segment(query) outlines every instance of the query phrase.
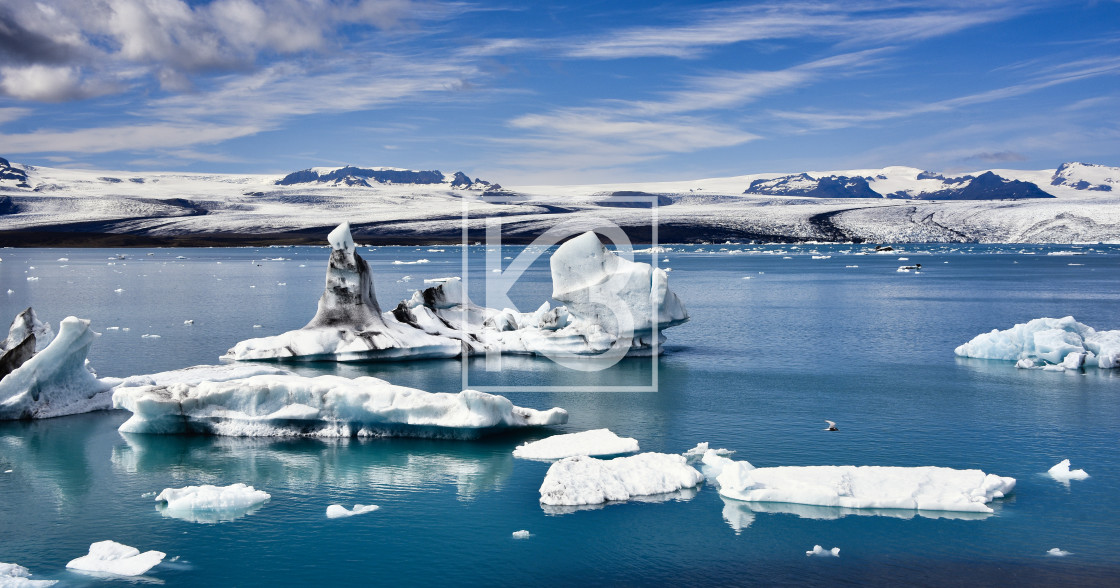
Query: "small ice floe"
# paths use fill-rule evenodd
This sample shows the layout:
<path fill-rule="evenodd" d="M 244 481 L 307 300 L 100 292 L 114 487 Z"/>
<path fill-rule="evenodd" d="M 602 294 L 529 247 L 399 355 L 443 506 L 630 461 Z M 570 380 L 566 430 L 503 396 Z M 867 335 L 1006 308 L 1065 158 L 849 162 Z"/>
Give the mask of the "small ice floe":
<path fill-rule="evenodd" d="M 271 498 L 268 493 L 242 483 L 236 483 L 223 487 L 211 485 L 189 486 L 181 488 L 166 488 L 155 496 L 155 500 L 161 503 L 158 508 L 163 516 L 200 523 L 215 523 L 233 520 L 249 514 Z"/>
<path fill-rule="evenodd" d="M 519 530 L 512 533 L 512 537 L 516 539 L 526 539 L 531 536 L 530 532 L 526 530 Z"/>
<path fill-rule="evenodd" d="M 254 324 L 253 326 L 252 324 L 252 328 L 257 329 L 263 328 L 263 325 L 258 324 Z"/>
<path fill-rule="evenodd" d="M 837 546 L 830 549 L 825 549 L 819 545 L 814 545 L 813 549 L 805 552 L 807 556 L 839 557 L 839 552 L 840 550 Z"/>
<path fill-rule="evenodd" d="M 403 276 L 399 281 L 398 279 L 398 283 L 405 282 L 410 282 L 413 278 L 409 275 L 405 275 L 407 276 Z"/>
<path fill-rule="evenodd" d="M 187 257 L 183 256 L 179 255 L 181 256 L 176 256 L 175 259 L 187 259 Z"/>
<path fill-rule="evenodd" d="M 285 282 L 279 282 L 278 281 L 277 286 L 285 286 L 288 284 Z"/>
<path fill-rule="evenodd" d="M 394 265 L 407 265 L 424 264 L 429 263 L 429 259 L 420 259 L 415 261 L 404 261 L 396 260 L 391 263 Z"/>
<path fill-rule="evenodd" d="M 378 510 L 380 506 L 374 505 L 369 505 L 355 504 L 352 510 L 347 509 L 341 505 L 335 504 L 327 506 L 326 513 L 326 517 L 332 519 L 349 517 L 360 514 L 372 512 Z"/>
<path fill-rule="evenodd" d="M 69 260 L 69 259 L 65 257 L 61 257 L 56 260 L 59 262 L 68 262 Z"/>
<path fill-rule="evenodd" d="M 637 455 L 606 460 L 583 456 L 566 458 L 555 463 L 550 467 L 540 488 L 541 504 L 551 506 L 571 506 L 600 504 L 609 501 L 622 501 L 637 497 L 669 493 L 695 487 L 705 478 L 701 473 L 687 464 L 684 456 L 658 453 L 643 453 Z"/>
<path fill-rule="evenodd" d="M 708 442 L 700 442 L 694 447 L 681 454 L 690 461 L 698 460 L 710 452 L 714 455 L 723 456 L 734 454 L 734 450 L 722 448 L 718 449 L 711 449 Z"/>
<path fill-rule="evenodd" d="M 1084 264 L 1076 263 L 1068 263 L 1067 266 L 1084 266 Z"/>
<path fill-rule="evenodd" d="M 107 573 L 123 576 L 137 576 L 143 574 L 160 563 L 167 554 L 159 551 L 149 551 L 142 553 L 136 548 L 109 540 L 92 543 L 88 554 L 73 560 L 66 564 L 67 568 L 83 571 Z"/>
<path fill-rule="evenodd" d="M 192 319 L 186 319 L 183 324 L 186 325 L 192 325 L 194 324 L 194 320 Z"/>
<path fill-rule="evenodd" d="M 427 249 L 427 252 L 443 252 L 446 250 L 442 249 Z"/>
<path fill-rule="evenodd" d="M 921 270 L 921 264 L 900 266 L 897 270 L 897 272 L 904 272 L 904 273 L 912 271 L 917 272 Z"/>
<path fill-rule="evenodd" d="M 831 259 L 831 255 L 814 255 L 810 257 L 815 260 L 820 260 Z"/>
<path fill-rule="evenodd" d="M 4 473 L 11 473 L 14 471 L 11 469 L 7 469 L 9 470 L 5 470 Z"/>
<path fill-rule="evenodd" d="M 741 278 L 743 280 L 748 280 L 752 279 L 752 276 L 746 276 Z"/>
<path fill-rule="evenodd" d="M 161 336 L 157 334 L 144 334 L 140 337 L 147 339 L 156 339 L 161 338 Z"/>
<path fill-rule="evenodd" d="M 1070 552 L 1061 549 L 1056 547 L 1051 549 L 1046 552 L 1048 556 L 1061 557 L 1065 556 L 1070 555 Z"/>
<path fill-rule="evenodd" d="M 555 460 L 578 455 L 591 456 L 603 456 L 639 452 L 639 442 L 632 438 L 620 437 L 608 429 L 604 428 L 576 433 L 555 435 L 536 441 L 526 443 L 514 449 L 513 456 L 524 459 Z"/>
<path fill-rule="evenodd" d="M 846 265 L 845 268 L 849 268 L 849 269 L 853 268 L 857 268 L 860 266 L 856 265 Z"/>
<path fill-rule="evenodd" d="M 8 289 L 7 292 L 8 295 L 14 294 L 14 290 L 10 289 Z"/>
<path fill-rule="evenodd" d="M 899 256 L 898 261 L 909 261 L 909 258 L 907 257 L 900 257 Z"/>
<path fill-rule="evenodd" d="M 39 279 L 38 277 L 34 276 L 28 276 L 26 279 L 26 281 L 32 282 L 33 281 L 38 281 Z"/>
<path fill-rule="evenodd" d="M 123 288 L 118 288 L 113 291 L 116 293 L 121 293 L 124 291 Z"/>
<path fill-rule="evenodd" d="M 302 268 L 306 267 L 306 264 L 299 264 L 300 265 L 298 267 Z"/>
<path fill-rule="evenodd" d="M 7 588 L 44 588 L 58 583 L 58 580 L 31 580 L 30 577 L 32 575 L 28 569 L 17 564 L 7 563 L 0 563 L 0 586 Z"/>
<path fill-rule="evenodd" d="M 1070 470 L 1070 459 L 1065 459 L 1060 462 L 1048 470 L 1048 474 L 1054 479 L 1068 485 L 1070 480 L 1081 480 L 1091 477 L 1082 469 Z"/>

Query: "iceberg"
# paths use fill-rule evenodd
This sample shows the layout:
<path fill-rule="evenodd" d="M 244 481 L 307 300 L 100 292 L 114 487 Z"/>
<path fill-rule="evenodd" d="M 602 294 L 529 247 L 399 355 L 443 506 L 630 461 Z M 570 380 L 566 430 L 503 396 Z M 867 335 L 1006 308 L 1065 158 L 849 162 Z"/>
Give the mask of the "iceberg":
<path fill-rule="evenodd" d="M 332 504 L 327 507 L 326 512 L 326 516 L 331 519 L 338 518 L 343 518 L 375 511 L 380 507 L 376 505 L 367 505 L 355 504 L 352 510 L 346 508 L 337 504 Z"/>
<path fill-rule="evenodd" d="M 664 494 L 695 487 L 704 480 L 702 474 L 687 464 L 684 456 L 651 452 L 608 460 L 603 460 L 585 456 L 574 456 L 552 463 L 540 488 L 540 504 L 552 506 L 596 505 L 610 501 L 625 501 L 635 497 Z"/>
<path fill-rule="evenodd" d="M 374 377 L 345 378 L 334 376 L 307 377 L 287 373 L 218 381 L 161 385 L 118 386 L 113 395 L 113 406 L 131 411 L 134 415 L 119 428 L 124 433 L 195 433 L 238 436 L 380 437 L 387 436 L 470 438 L 501 429 L 562 424 L 567 421 L 567 412 L 560 408 L 541 411 L 515 406 L 505 397 L 469 390 L 456 393 L 433 393 L 396 385 Z"/>
<path fill-rule="evenodd" d="M 512 533 L 512 537 L 516 539 L 526 539 L 531 536 L 530 532 L 526 530 L 519 530 Z"/>
<path fill-rule="evenodd" d="M 1070 480 L 1081 480 L 1089 478 L 1089 474 L 1082 469 L 1070 470 L 1070 459 L 1065 459 L 1060 462 L 1048 470 L 1048 474 L 1057 481 L 1062 482 L 1068 485 Z"/>
<path fill-rule="evenodd" d="M 110 384 L 97 379 L 87 366 L 87 353 L 95 338 L 99 335 L 89 328 L 90 321 L 69 316 L 60 323 L 58 335 L 41 351 L 35 354 L 0 380 L 0 420 L 46 418 L 107 409 L 111 406 Z"/>
<path fill-rule="evenodd" d="M 836 547 L 829 549 L 825 549 L 819 545 L 814 545 L 813 549 L 805 552 L 807 556 L 816 556 L 839 557 L 840 548 Z"/>
<path fill-rule="evenodd" d="M 428 286 L 384 313 L 377 301 L 371 267 L 356 251 L 348 223 L 342 223 L 327 236 L 332 249 L 325 284 L 315 317 L 304 327 L 278 335 L 241 341 L 225 353 L 223 360 L 335 361 L 339 362 L 453 357 L 489 353 L 584 357 L 650 354 L 663 339 L 660 330 L 686 322 L 689 316 L 678 296 L 668 288 L 667 273 L 648 264 L 628 260 L 606 249 L 594 232 L 583 233 L 560 246 L 550 260 L 553 288 L 552 297 L 566 305 L 551 309 L 547 300 L 534 312 L 522 313 L 512 309 L 490 309 L 472 303 L 457 276 L 424 281 Z"/>
<path fill-rule="evenodd" d="M 58 583 L 58 580 L 31 580 L 30 577 L 32 575 L 28 569 L 17 564 L 5 563 L 0 563 L 0 587 L 5 588 L 45 588 Z"/>
<path fill-rule="evenodd" d="M 189 486 L 181 488 L 165 488 L 154 499 L 161 504 L 159 508 L 163 516 L 195 522 L 212 523 L 234 520 L 250 513 L 272 497 L 269 494 L 242 483 L 237 483 L 222 487 L 211 485 Z"/>
<path fill-rule="evenodd" d="M 604 428 L 576 433 L 555 435 L 537 441 L 526 443 L 514 449 L 513 456 L 524 459 L 555 460 L 578 455 L 589 456 L 601 456 L 625 454 L 639 451 L 638 441 L 632 438 L 620 437 L 608 429 Z"/>
<path fill-rule="evenodd" d="M 968 342 L 955 348 L 956 355 L 963 357 L 1016 361 L 1016 367 L 1047 369 L 1051 371 L 1073 370 L 1095 366 L 1102 369 L 1120 368 L 1120 330 L 1100 331 L 1076 321 L 1071 315 L 1063 318 L 1038 318 L 1002 331 L 996 330 L 978 335 Z"/>
<path fill-rule="evenodd" d="M 857 509 L 895 509 L 992 513 L 988 503 L 1011 492 L 1016 479 L 984 473 L 980 470 L 960 470 L 942 467 L 832 466 L 792 466 L 757 468 L 746 462 L 722 458 L 717 479 L 720 494 L 728 498 L 750 502 L 773 502 Z"/>
<path fill-rule="evenodd" d="M 1059 548 L 1055 547 L 1047 551 L 1047 555 L 1057 557 L 1062 557 L 1066 556 L 1070 554 L 1070 552 L 1063 550 Z"/>
<path fill-rule="evenodd" d="M 167 554 L 159 551 L 149 551 L 141 553 L 138 549 L 109 540 L 92 543 L 88 554 L 73 560 L 66 564 L 67 568 L 83 571 L 92 572 L 107 573 L 122 576 L 136 576 L 141 575 L 160 563 Z"/>

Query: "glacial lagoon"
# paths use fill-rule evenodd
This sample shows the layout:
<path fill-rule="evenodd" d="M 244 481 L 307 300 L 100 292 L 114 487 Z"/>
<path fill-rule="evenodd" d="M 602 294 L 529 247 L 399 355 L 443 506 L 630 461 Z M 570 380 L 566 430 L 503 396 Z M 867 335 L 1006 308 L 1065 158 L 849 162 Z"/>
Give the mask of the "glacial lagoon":
<path fill-rule="evenodd" d="M 1060 373 L 1015 369 L 1014 363 L 956 358 L 952 350 L 977 334 L 1037 318 L 1070 316 L 1099 329 L 1120 329 L 1120 245 L 908 245 L 873 255 L 867 245 L 732 245 L 678 246 L 637 258 L 671 269 L 670 282 L 693 318 L 667 331 L 666 354 L 656 361 L 657 392 L 502 392 L 519 406 L 567 409 L 569 424 L 469 441 L 409 439 L 256 439 L 118 434 L 128 413 L 117 411 L 28 422 L 0 422 L 0 561 L 21 564 L 39 578 L 77 585 L 126 582 L 64 571 L 65 564 L 102 539 L 168 553 L 166 561 L 135 581 L 180 585 L 288 585 L 350 583 L 491 585 L 754 584 L 958 585 L 963 577 L 976 584 L 1112 584 L 1120 580 L 1117 431 L 1120 414 L 1120 372 L 1094 369 Z M 88 357 L 100 376 L 120 377 L 212 363 L 238 341 L 299 328 L 315 314 L 328 248 L 215 249 L 0 249 L 0 316 L 7 320 L 29 305 L 54 326 L 68 314 L 90 319 L 99 336 Z M 976 468 L 1018 480 L 1012 495 L 992 502 L 993 514 L 840 509 L 724 500 L 712 488 L 588 509 L 542 509 L 538 490 L 549 463 L 513 458 L 516 445 L 550 435 L 605 427 L 640 442 L 642 450 L 679 453 L 706 441 L 756 465 L 877 465 Z M 540 358 L 503 357 L 500 371 L 488 371 L 485 357 L 467 360 L 472 386 L 611 386 L 650 382 L 654 371 L 650 358 L 630 358 L 603 372 L 574 372 Z M 463 273 L 459 246 L 359 248 L 373 269 L 379 302 L 387 310 L 432 279 Z M 150 494 L 170 486 L 246 483 L 271 494 L 270 501 L 229 521 L 199 522 L 164 515 Z M 456 359 L 395 363 L 297 365 L 300 374 L 368 375 L 435 392 L 459 392 L 464 365 Z M 545 254 L 520 279 L 510 298 L 526 312 L 548 298 L 552 287 Z M 475 302 L 484 302 L 484 247 L 470 247 L 470 291 Z M 1063 484 L 1044 473 L 1065 457 L 1092 477 Z M 377 512 L 328 520 L 327 505 L 378 504 Z M 806 557 L 814 545 L 840 548 L 840 557 Z M 897 272 L 898 266 L 917 263 L 921 272 Z M 837 422 L 838 432 L 823 432 L 825 418 Z M 1064 558 L 1046 555 L 1054 547 L 1070 552 Z"/>

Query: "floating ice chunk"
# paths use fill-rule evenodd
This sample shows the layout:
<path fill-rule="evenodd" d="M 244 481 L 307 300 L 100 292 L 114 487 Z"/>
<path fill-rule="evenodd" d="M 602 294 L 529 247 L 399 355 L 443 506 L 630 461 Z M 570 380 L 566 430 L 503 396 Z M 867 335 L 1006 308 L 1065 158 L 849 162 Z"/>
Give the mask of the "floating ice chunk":
<path fill-rule="evenodd" d="M 331 519 L 348 517 L 375 511 L 380 508 L 376 505 L 367 505 L 355 504 L 351 511 L 342 506 L 337 504 L 332 504 L 327 507 L 326 512 L 326 516 Z"/>
<path fill-rule="evenodd" d="M 519 530 L 512 533 L 512 537 L 516 539 L 526 539 L 531 536 L 530 532 L 526 530 Z"/>
<path fill-rule="evenodd" d="M 1067 316 L 1061 319 L 1047 318 L 1035 319 L 1003 331 L 996 330 L 978 335 L 968 342 L 955 349 L 956 356 L 1016 361 L 1016 366 L 1022 368 L 1060 366 L 1056 371 L 1094 366 L 1104 369 L 1120 368 L 1120 330 L 1098 331 Z"/>
<path fill-rule="evenodd" d="M 413 261 L 402 261 L 398 260 L 392 261 L 393 265 L 406 265 L 425 264 L 431 262 L 427 259 L 420 259 Z"/>
<path fill-rule="evenodd" d="M 189 486 L 181 488 L 166 488 L 154 497 L 160 504 L 161 513 L 165 516 L 195 522 L 213 523 L 231 520 L 244 516 L 271 498 L 268 493 L 242 483 L 237 483 L 222 487 L 211 485 Z"/>
<path fill-rule="evenodd" d="M 32 575 L 28 569 L 17 564 L 5 563 L 0 563 L 0 588 L 44 588 L 58 583 L 58 580 L 31 580 L 30 577 Z"/>
<path fill-rule="evenodd" d="M 550 467 L 540 488 L 540 502 L 545 505 L 588 505 L 614 501 L 628 500 L 635 497 L 668 493 L 697 486 L 703 479 L 702 474 L 687 464 L 684 456 L 658 453 L 643 453 L 637 455 L 606 460 L 583 456 L 566 458 L 555 463 Z"/>
<path fill-rule="evenodd" d="M 1048 470 L 1048 474 L 1056 480 L 1068 484 L 1070 480 L 1081 480 L 1091 477 L 1082 469 L 1070 470 L 1070 459 L 1064 459 Z"/>
<path fill-rule="evenodd" d="M 35 276 L 28 276 L 26 279 L 26 281 L 31 282 L 40 280 L 39 279 L 39 277 Z"/>
<path fill-rule="evenodd" d="M 735 450 L 726 449 L 722 448 L 718 449 L 711 449 L 708 442 L 700 442 L 694 447 L 683 453 L 684 456 L 691 461 L 703 458 L 709 451 L 718 456 L 727 456 L 735 453 Z"/>
<path fill-rule="evenodd" d="M 286 373 L 228 380 L 162 385 L 118 386 L 113 395 L 114 407 L 130 410 L 134 415 L 120 427 L 121 432 L 150 433 L 198 433 L 240 436 L 321 436 L 326 437 L 375 436 L 402 436 L 468 438 L 503 428 L 564 424 L 567 420 L 567 412 L 559 408 L 541 411 L 515 406 L 505 397 L 469 390 L 458 393 L 432 393 L 396 385 L 371 377 L 349 379 L 336 376 L 305 377 Z"/>
<path fill-rule="evenodd" d="M 111 403 L 110 385 L 98 380 L 87 368 L 86 354 L 98 334 L 89 329 L 89 321 L 70 316 L 60 322 L 58 334 L 47 347 L 0 380 L 0 420 L 11 419 L 44 418 L 108 409 Z"/>
<path fill-rule="evenodd" d="M 1059 557 L 1063 557 L 1071 554 L 1069 552 L 1056 547 L 1047 551 L 1047 555 L 1052 556 Z"/>
<path fill-rule="evenodd" d="M 124 291 L 123 288 L 118 288 L 113 291 L 116 293 L 121 293 Z"/>
<path fill-rule="evenodd" d="M 1010 492 L 1015 486 L 1014 478 L 1002 477 L 977 470 L 959 470 L 941 467 L 826 466 L 795 466 L 756 468 L 748 463 L 728 460 L 717 477 L 720 495 L 733 499 L 755 502 L 779 502 L 851 508 L 938 510 L 988 513 L 993 511 L 985 504 Z"/>
<path fill-rule="evenodd" d="M 92 543 L 88 554 L 75 559 L 66 564 L 67 568 L 85 571 L 107 573 L 124 576 L 134 576 L 141 575 L 160 563 L 167 554 L 159 551 L 149 551 L 141 553 L 138 549 L 109 540 Z"/>
<path fill-rule="evenodd" d="M 616 455 L 640 451 L 638 441 L 632 438 L 620 437 L 607 428 L 576 433 L 556 435 L 532 442 L 526 443 L 514 449 L 513 456 L 524 459 L 555 460 L 578 455 L 595 456 Z"/>
<path fill-rule="evenodd" d="M 186 319 L 183 324 L 186 325 L 192 325 L 194 324 L 194 320 L 192 319 Z"/>
<path fill-rule="evenodd" d="M 149 339 L 156 339 L 161 338 L 161 336 L 157 334 L 144 334 L 140 337 L 142 338 Z"/>
<path fill-rule="evenodd" d="M 839 557 L 840 548 L 836 547 L 829 549 L 825 549 L 819 545 L 814 545 L 813 549 L 805 552 L 807 556 L 816 556 Z"/>

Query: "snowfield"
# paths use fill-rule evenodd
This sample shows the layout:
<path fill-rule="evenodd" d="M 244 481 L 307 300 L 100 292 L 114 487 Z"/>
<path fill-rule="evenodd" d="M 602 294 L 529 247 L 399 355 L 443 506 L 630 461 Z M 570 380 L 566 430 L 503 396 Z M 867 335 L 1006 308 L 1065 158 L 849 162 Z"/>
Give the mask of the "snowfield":
<path fill-rule="evenodd" d="M 358 242 L 459 242 L 464 209 L 469 209 L 471 229 L 484 230 L 486 217 L 501 216 L 517 226 L 506 226 L 505 238 L 528 240 L 566 218 L 604 217 L 625 228 L 648 229 L 652 221 L 648 202 L 656 200 L 660 242 L 725 239 L 914 242 L 1120 242 L 1120 168 L 1079 163 L 1065 163 L 1053 170 L 988 170 L 944 175 L 909 167 L 760 174 L 687 181 L 589 185 L 501 187 L 455 174 L 375 168 L 317 168 L 283 176 L 78 170 L 9 164 L 6 169 L 23 179 L 0 179 L 0 232 L 41 229 L 166 237 L 201 235 L 233 241 L 255 238 L 281 242 L 308 242 L 306 230 L 331 228 L 338 218 L 350 218 Z M 7 234 L 0 242 L 16 244 L 15 236 Z"/>

